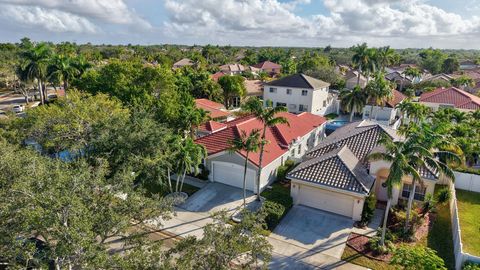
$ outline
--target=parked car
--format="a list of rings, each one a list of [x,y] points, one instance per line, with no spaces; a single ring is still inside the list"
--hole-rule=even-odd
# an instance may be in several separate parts
[[[12,111],[16,113],[19,113],[24,111],[25,110],[25,106],[23,105],[15,105],[12,107]]]

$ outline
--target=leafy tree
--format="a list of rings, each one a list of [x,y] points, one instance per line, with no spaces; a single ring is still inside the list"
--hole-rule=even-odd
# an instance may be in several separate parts
[[[287,108],[282,106],[272,107],[271,104],[265,104],[268,106],[263,107],[263,102],[257,98],[251,98],[246,102],[242,108],[245,111],[253,114],[263,124],[261,140],[262,142],[266,142],[266,130],[269,128],[279,124],[288,124],[288,120],[284,117],[279,115],[279,113],[288,111]],[[264,149],[265,143],[260,143],[260,151],[258,168],[257,177],[257,200],[260,200],[260,181],[262,169]]]
[[[458,59],[455,57],[449,56],[451,57],[446,58],[443,63],[442,66],[442,72],[444,73],[451,74],[460,69],[460,65]]]
[[[229,151],[234,153],[235,152],[245,152],[244,174],[243,181],[243,208],[246,209],[246,184],[247,170],[249,154],[258,152],[261,144],[262,143],[260,139],[261,131],[257,129],[253,129],[248,135],[243,129],[239,137],[230,142],[231,145]]]
[[[198,98],[206,98],[213,101],[222,101],[222,90],[219,84],[211,79],[211,75],[207,72],[202,70],[196,70],[186,67],[182,69],[178,69],[176,73],[177,85],[180,91],[184,91],[190,93],[193,97]]]
[[[231,108],[233,104],[233,98],[238,97],[242,98],[245,97],[246,93],[246,88],[244,83],[244,79],[242,76],[234,75],[232,76],[222,76],[218,81],[223,90],[224,99],[224,103],[227,108]]]
[[[467,87],[471,87],[475,85],[475,82],[470,76],[466,75],[462,75],[462,76],[452,79],[451,82],[453,86],[458,87],[464,88]]]
[[[188,237],[183,240],[173,249],[168,253],[176,257],[175,263],[177,268],[190,270],[197,269],[231,269],[233,265],[237,265],[240,269],[256,269],[260,268],[267,269],[271,256],[272,247],[267,240],[262,234],[263,230],[264,216],[262,213],[255,214],[244,212],[242,221],[233,225],[228,224],[229,219],[225,213],[220,213],[214,216],[215,222],[204,227],[204,234],[203,238],[199,239],[192,237]],[[259,266],[259,259],[263,264]]]
[[[348,112],[350,112],[350,123],[351,121],[352,123],[355,112],[361,112],[365,106],[368,97],[365,91],[363,91],[358,85],[352,90],[345,89],[340,92],[341,106]]]
[[[439,50],[437,49],[435,50],[431,48],[427,49],[420,52],[419,55],[421,59],[420,63],[422,67],[423,68],[427,70],[433,74],[438,74],[442,72],[444,62],[447,57],[446,56],[446,55]]]
[[[427,247],[406,245],[404,244],[396,249],[392,258],[391,263],[393,265],[397,265],[402,267],[406,270],[441,270],[446,269],[443,259],[438,256],[435,251]]]
[[[65,163],[59,160],[41,156],[33,150],[24,149],[9,144],[2,140],[0,144],[0,154],[2,158],[0,165],[0,205],[0,251],[3,260],[7,261],[13,268],[37,264],[36,268],[47,269],[51,262],[57,269],[78,268],[103,268],[107,265],[115,264],[116,256],[110,256],[110,241],[114,239],[121,246],[127,246],[131,250],[137,250],[149,244],[142,231],[130,230],[136,224],[142,224],[148,219],[168,216],[171,210],[169,205],[159,198],[148,198],[133,190],[129,174],[119,175],[114,179],[107,180],[105,166],[91,167],[84,161]],[[42,245],[36,247],[29,245],[33,240]]]
[[[27,74],[27,78],[30,80],[36,80],[37,82],[41,98],[41,102],[43,105],[46,99],[46,89],[44,89],[44,84],[46,80],[47,76],[47,69],[52,53],[51,47],[44,43],[40,43],[36,45],[26,45],[25,50],[21,54],[22,61],[21,66],[22,70],[25,70]]]
[[[383,109],[387,101],[394,99],[392,88],[392,86],[389,81],[386,80],[382,72],[378,72],[375,77],[374,80],[369,82],[366,87],[365,90],[368,96],[368,100],[373,103],[371,104],[370,119],[371,119],[373,112],[373,106],[379,106]],[[375,115],[375,119],[378,117]],[[378,115],[378,110],[377,113]]]

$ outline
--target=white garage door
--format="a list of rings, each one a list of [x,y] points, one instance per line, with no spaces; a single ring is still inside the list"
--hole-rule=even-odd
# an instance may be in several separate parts
[[[222,183],[228,185],[243,188],[244,167],[240,166],[236,164],[223,162],[213,162],[213,181]],[[256,190],[255,187],[255,182],[254,180],[256,176],[254,171],[250,169],[247,169],[246,189],[252,191]]]
[[[345,216],[352,217],[353,213],[353,208],[354,198],[350,196],[321,189],[314,188],[302,185],[301,184],[299,191],[299,203],[303,205],[323,210]]]

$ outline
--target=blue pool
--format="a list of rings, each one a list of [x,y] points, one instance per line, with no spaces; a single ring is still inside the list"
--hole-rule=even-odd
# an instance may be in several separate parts
[[[331,121],[326,124],[326,135],[328,135],[335,131],[337,129],[345,125],[350,122],[343,120],[333,120],[335,121]]]

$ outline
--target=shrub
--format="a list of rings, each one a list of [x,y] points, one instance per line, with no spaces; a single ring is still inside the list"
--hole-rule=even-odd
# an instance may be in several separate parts
[[[422,210],[423,214],[424,215],[429,212],[433,210],[435,207],[435,203],[436,203],[432,195],[433,194],[427,194],[427,195],[423,204]]]
[[[368,243],[368,247],[371,249],[375,256],[381,255],[389,253],[393,250],[394,246],[392,242],[386,239],[385,240],[385,245],[381,245],[381,237],[377,236],[375,236],[370,239]]]
[[[265,201],[263,205],[263,211],[265,211],[266,216],[265,221],[268,229],[271,231],[276,227],[285,213],[285,207],[281,204],[276,202],[270,201]]]
[[[462,270],[480,270],[480,264],[477,264],[472,262],[468,262],[463,266]]]
[[[290,160],[285,161],[284,164],[284,165],[278,167],[277,170],[277,180],[280,181],[284,181],[286,178],[287,173],[291,171],[295,165],[294,161],[289,159]]]
[[[196,177],[203,180],[208,180],[208,175],[209,177],[210,171],[202,164],[199,165],[200,172],[196,175],[194,176]]]
[[[374,193],[372,192],[366,199],[364,205],[362,213],[361,222],[362,225],[365,225],[369,223],[372,219],[374,215],[376,207],[376,197]]]
[[[449,188],[443,188],[438,192],[437,197],[437,201],[442,204],[445,203],[449,202],[449,201],[451,197],[451,192]]]
[[[394,254],[390,263],[393,265],[397,265],[401,266],[405,269],[428,270],[432,269],[439,270],[446,270],[446,268],[443,259],[438,256],[435,251],[427,247],[419,246],[414,246],[403,244],[396,248]]]

